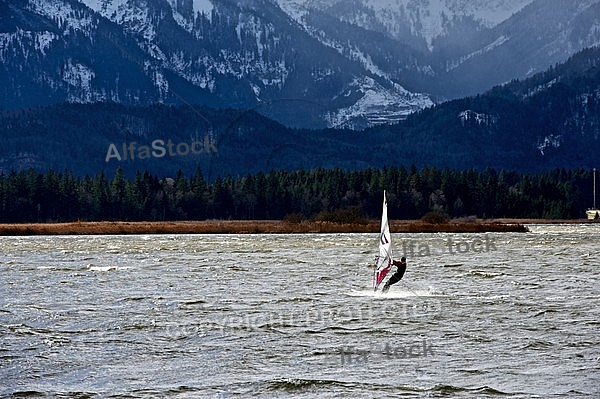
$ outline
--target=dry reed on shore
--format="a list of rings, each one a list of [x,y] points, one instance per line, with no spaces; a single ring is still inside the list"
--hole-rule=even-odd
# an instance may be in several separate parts
[[[272,234],[321,233],[378,233],[380,228],[378,221],[371,221],[367,223],[339,223],[316,221],[303,221],[296,223],[281,221],[231,221],[212,220],[204,221],[150,222],[81,222],[59,223],[0,224],[0,235],[7,236],[40,235],[103,235],[126,234]],[[392,233],[408,232],[413,233],[425,232],[429,233],[436,232],[524,232],[528,231],[527,227],[518,223],[474,222],[452,222],[437,224],[426,223],[419,221],[391,222]]]

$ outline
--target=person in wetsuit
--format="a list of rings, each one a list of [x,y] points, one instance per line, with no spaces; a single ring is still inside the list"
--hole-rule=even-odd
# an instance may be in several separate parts
[[[385,293],[388,291],[390,286],[396,283],[401,280],[406,270],[406,258],[403,256],[400,261],[393,261],[393,265],[397,267],[396,271],[390,278],[383,287],[382,292]]]

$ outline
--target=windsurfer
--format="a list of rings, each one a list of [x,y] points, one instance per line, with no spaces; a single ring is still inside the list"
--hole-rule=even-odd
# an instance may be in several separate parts
[[[403,256],[400,261],[393,260],[392,264],[397,267],[396,271],[390,278],[383,287],[382,292],[385,293],[388,291],[390,286],[396,283],[401,280],[406,270],[406,258]]]

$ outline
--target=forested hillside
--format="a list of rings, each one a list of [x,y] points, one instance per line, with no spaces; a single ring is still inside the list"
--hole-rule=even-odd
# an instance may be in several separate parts
[[[597,149],[600,144],[600,48],[584,50],[571,58],[567,63],[555,66],[547,71],[522,81],[516,80],[477,96],[451,101],[411,116],[404,123],[365,131],[368,135],[372,132],[388,137],[392,147],[413,161],[431,162],[436,166],[446,166],[454,168],[484,167],[504,168],[528,171],[583,167],[590,168],[600,164],[600,153]]]
[[[288,171],[318,168],[352,170],[390,166],[409,166],[483,170],[487,167],[524,172],[538,172],[561,168],[592,168],[600,165],[600,62],[600,48],[582,51],[566,63],[523,81],[514,81],[477,96],[448,102],[413,115],[400,123],[359,131],[327,129],[323,130],[290,129],[261,115],[253,110],[216,109],[198,106],[168,106],[164,105],[128,106],[110,103],[66,104],[22,110],[0,112],[0,169],[6,173],[33,168],[39,171],[69,169],[79,176],[94,175],[102,171],[111,177],[120,167],[130,179],[139,171],[147,170],[154,175],[173,177],[179,169],[189,176],[201,167],[207,180],[212,181],[217,177],[234,176],[282,170]],[[152,152],[156,140],[174,143],[168,154],[159,151]],[[306,101],[286,99],[279,104],[289,107],[306,106]],[[212,150],[201,152],[199,146],[189,149],[195,141]],[[306,119],[315,116],[307,112]]]

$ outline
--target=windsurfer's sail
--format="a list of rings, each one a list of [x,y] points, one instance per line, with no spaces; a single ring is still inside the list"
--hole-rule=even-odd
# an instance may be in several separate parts
[[[392,256],[391,247],[392,243],[387,214],[387,201],[385,192],[384,190],[383,206],[381,226],[381,230],[379,238],[379,254],[377,257],[377,261],[374,273],[373,282],[374,290],[377,290],[378,287],[390,270],[392,265]]]

